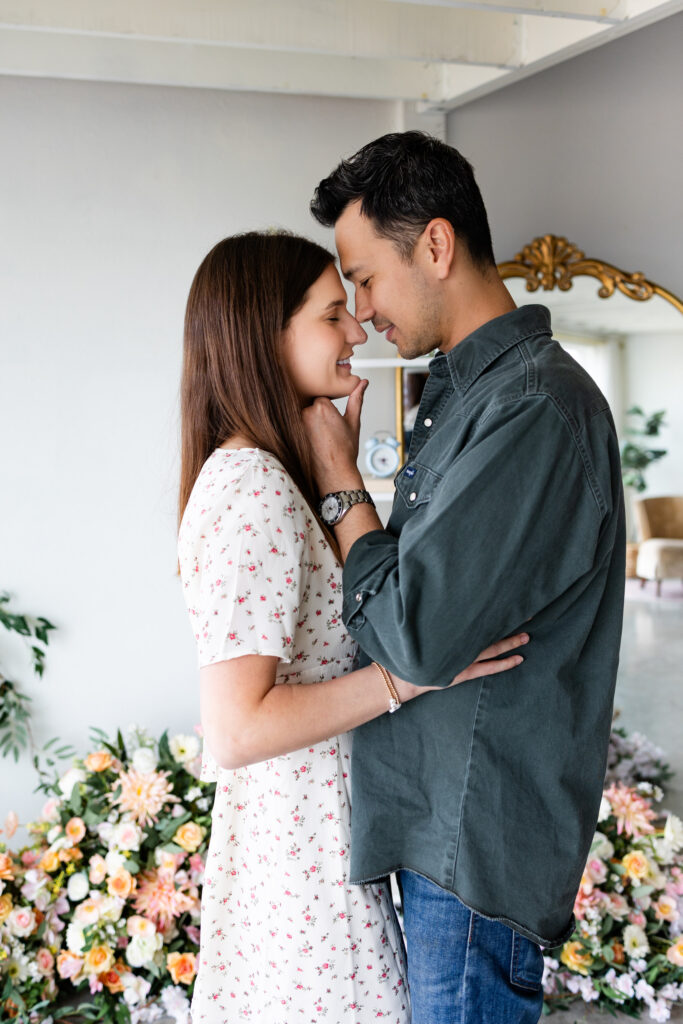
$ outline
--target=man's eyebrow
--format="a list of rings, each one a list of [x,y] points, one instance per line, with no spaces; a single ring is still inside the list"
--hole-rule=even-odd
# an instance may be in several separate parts
[[[342,268],[342,276],[348,280],[352,280],[354,276],[360,274],[362,270],[362,265],[357,265],[346,269]]]

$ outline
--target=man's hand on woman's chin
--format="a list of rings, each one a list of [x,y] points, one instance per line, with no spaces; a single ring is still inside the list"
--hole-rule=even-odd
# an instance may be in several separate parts
[[[304,424],[311,443],[313,458],[313,467],[321,495],[334,491],[363,488],[362,477],[357,466],[361,411],[364,392],[368,382],[362,379],[349,397],[345,414],[341,415],[329,399],[320,397],[303,410]]]

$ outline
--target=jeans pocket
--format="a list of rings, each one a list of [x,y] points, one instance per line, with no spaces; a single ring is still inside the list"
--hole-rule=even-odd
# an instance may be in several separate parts
[[[535,943],[516,932],[513,932],[510,972],[510,980],[513,985],[530,991],[537,992],[541,990],[544,965],[543,957],[540,947]]]

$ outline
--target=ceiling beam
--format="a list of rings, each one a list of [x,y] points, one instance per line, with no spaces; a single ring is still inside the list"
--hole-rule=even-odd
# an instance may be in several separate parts
[[[96,3],[91,0],[0,0],[0,25],[5,28],[19,28],[163,42],[177,42],[246,49],[368,59],[471,63],[512,68],[520,65],[519,16],[509,12],[460,10],[437,7],[426,10],[420,5],[389,4],[383,0],[208,0],[196,5],[189,0],[120,0]]]
[[[425,8],[472,9],[480,11],[517,13],[525,15],[594,21],[606,24],[616,23],[624,17],[622,10],[622,0],[382,0],[386,3],[393,4],[408,5]]]
[[[80,34],[0,29],[0,74],[146,84],[369,99],[423,101],[438,105],[454,95],[453,90],[474,89],[505,72],[480,66],[452,68],[441,64],[422,65],[412,61],[372,60],[227,48],[101,36],[91,37]],[[456,78],[444,78],[444,71],[455,74]]]

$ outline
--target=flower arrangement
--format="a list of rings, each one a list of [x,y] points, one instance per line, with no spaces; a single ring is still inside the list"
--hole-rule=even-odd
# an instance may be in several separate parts
[[[545,957],[544,987],[546,1012],[567,1007],[572,1000],[582,998],[614,1013],[616,1009],[638,1018],[646,1008],[652,1021],[668,1021],[672,1004],[683,1001],[683,822],[670,813],[664,822],[658,820],[652,801],[662,795],[647,781],[631,787],[618,780],[605,788],[596,832],[575,903],[576,928],[569,941]]]
[[[200,896],[214,787],[199,780],[200,744],[196,735],[168,737],[166,733],[157,741],[135,728],[126,743],[120,733],[113,744],[99,729],[94,733],[94,748],[60,777],[55,769],[40,769],[40,788],[48,798],[38,821],[27,826],[32,842],[14,855],[0,844],[0,1017],[20,1022],[56,1020],[77,1010],[73,1005],[53,1010],[54,1001],[77,1002],[80,1017],[116,1024],[139,1024],[169,1015],[179,1024],[189,1024],[189,1006],[198,955]],[[10,839],[17,829],[16,816],[10,814],[4,830]]]

